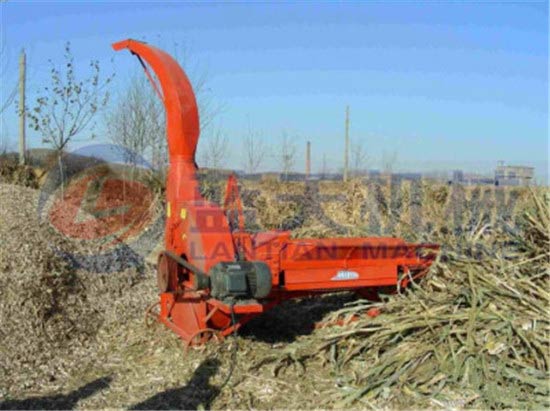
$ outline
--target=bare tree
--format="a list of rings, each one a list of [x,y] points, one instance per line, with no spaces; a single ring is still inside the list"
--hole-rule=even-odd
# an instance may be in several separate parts
[[[0,114],[4,112],[14,101],[17,93],[17,89],[18,85],[17,81],[14,79],[12,84],[8,85],[8,80],[7,80],[9,68],[9,61],[10,61],[7,50],[5,27],[2,27],[1,31],[2,31],[0,38],[0,58],[2,62],[0,69],[0,84],[2,99],[0,103]]]
[[[68,41],[65,46],[64,61],[63,65],[57,66],[50,60],[51,70],[51,81],[49,85],[44,86],[38,94],[35,105],[31,110],[27,109],[27,114],[32,128],[41,134],[43,143],[49,144],[57,153],[61,176],[61,181],[63,185],[63,172],[61,160],[62,153],[69,143],[74,140],[86,130],[92,131],[94,124],[92,123],[99,109],[105,106],[109,98],[109,92],[105,90],[107,85],[111,82],[113,75],[103,78],[100,74],[100,66],[98,60],[92,60],[89,65],[91,70],[89,76],[78,78],[75,71],[74,60]],[[89,137],[94,138],[93,133]]]
[[[17,82],[14,82],[14,84],[11,89],[8,90],[8,92],[2,102],[0,108],[0,114],[4,112],[15,100],[15,98],[17,94]],[[4,77],[2,74],[2,84],[4,81]],[[4,94],[3,91],[2,94]],[[2,88],[4,87],[3,85]]]
[[[112,79],[113,75],[101,80],[99,63],[96,59],[90,62],[91,72],[89,77],[82,79],[78,79],[75,72],[74,59],[68,42],[65,47],[65,62],[62,69],[57,68],[51,60],[51,85],[43,87],[42,91],[36,101],[35,107],[27,112],[32,127],[42,135],[43,142],[49,144],[58,151],[62,151],[78,135],[92,125],[92,121],[100,108],[106,105],[109,98],[109,92],[104,90]]]
[[[228,155],[228,141],[220,127],[212,130],[205,140],[204,162],[207,167],[216,170],[221,169],[225,164],[226,159]]]
[[[10,149],[10,142],[6,135],[3,134],[3,132],[0,136],[0,155],[5,155]]]
[[[383,152],[382,161],[382,167],[385,174],[389,175],[393,172],[395,164],[397,163],[398,154],[397,150],[394,150],[390,152],[386,151]]]
[[[366,168],[366,164],[368,159],[368,156],[364,148],[363,142],[360,140],[354,140],[351,144],[351,149],[352,171],[353,175],[358,176],[364,173]]]
[[[249,120],[247,131],[243,137],[242,148],[243,156],[242,161],[242,165],[245,171],[250,174],[254,173],[258,170],[265,158],[267,153],[267,147],[262,139],[260,139],[260,133],[252,129]]]
[[[156,170],[163,170],[166,165],[166,145],[164,115],[164,107],[143,76],[134,76],[128,87],[117,100],[115,106],[105,114],[106,129],[109,140],[121,148],[126,161],[135,167],[139,158],[151,158],[151,163]]]
[[[288,175],[292,170],[295,164],[296,154],[296,146],[293,140],[286,131],[283,131],[281,138],[280,145],[279,143],[278,159],[281,165],[281,172],[285,179],[289,176]]]
[[[320,173],[321,171],[321,178],[324,179],[326,178],[329,172],[329,170],[327,158],[326,153],[323,153],[322,159]]]
[[[18,83],[16,79],[8,80],[9,67],[10,59],[8,54],[6,38],[6,31],[5,24],[0,27],[0,59],[1,63],[0,68],[0,93],[1,97],[0,104],[0,154],[4,154],[10,150],[11,142],[9,138],[9,130],[3,116],[4,111],[14,102],[18,88]]]

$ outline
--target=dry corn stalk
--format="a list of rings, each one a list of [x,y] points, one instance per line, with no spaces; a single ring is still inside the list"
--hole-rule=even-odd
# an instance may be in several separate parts
[[[482,226],[468,235],[459,251],[446,251],[425,283],[376,305],[384,311],[378,318],[365,317],[342,328],[333,328],[317,335],[319,341],[314,346],[297,341],[281,355],[272,358],[278,371],[295,362],[307,366],[307,361],[319,356],[333,364],[339,376],[337,387],[326,396],[330,404],[339,408],[374,401],[389,401],[396,405],[409,406],[412,402],[429,406],[492,408],[540,408],[549,406],[550,325],[548,281],[550,277],[550,208],[547,196],[532,193],[532,208],[524,213],[517,226],[488,231]],[[374,305],[369,301],[358,301],[333,314],[329,321],[362,313]]]

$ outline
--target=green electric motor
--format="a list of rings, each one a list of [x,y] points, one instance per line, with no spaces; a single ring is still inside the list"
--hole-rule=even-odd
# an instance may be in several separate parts
[[[211,294],[216,298],[222,300],[226,298],[231,297],[238,299],[259,299],[267,297],[271,291],[272,283],[271,271],[265,262],[251,261],[238,261],[236,262],[222,262],[215,265],[210,271],[210,282]]]

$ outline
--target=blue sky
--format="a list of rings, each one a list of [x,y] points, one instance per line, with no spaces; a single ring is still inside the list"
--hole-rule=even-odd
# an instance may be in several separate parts
[[[302,170],[305,141],[312,141],[314,170],[319,167],[324,153],[334,171],[342,166],[345,105],[351,105],[351,139],[362,141],[369,154],[370,168],[380,167],[384,153],[397,153],[396,170],[425,171],[460,168],[474,172],[490,172],[499,160],[536,166],[538,176],[548,173],[548,4],[544,2],[499,3],[493,2],[419,2],[266,3],[186,3],[174,5],[151,3],[59,3],[19,2],[10,0],[1,4],[2,24],[8,67],[1,81],[4,91],[16,80],[17,54],[23,46],[28,52],[30,94],[48,79],[47,60],[61,57],[64,42],[70,39],[78,65],[98,58],[106,71],[116,71],[115,88],[123,88],[129,73],[138,72],[137,61],[126,53],[113,53],[109,43],[130,37],[173,48],[174,43],[187,46],[194,62],[208,72],[210,94],[224,109],[216,124],[225,131],[231,144],[227,165],[238,169],[241,138],[249,123],[271,144],[276,145],[285,130],[297,144],[297,170]],[[15,135],[17,128],[13,110],[7,110],[1,132]],[[268,159],[264,168],[277,169],[275,157]],[[31,145],[39,146],[39,139],[31,133]]]

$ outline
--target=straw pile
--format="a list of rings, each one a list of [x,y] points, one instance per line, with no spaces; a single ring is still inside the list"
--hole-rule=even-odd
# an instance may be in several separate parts
[[[316,357],[332,364],[337,375],[338,385],[324,394],[325,406],[340,408],[354,406],[430,407],[521,408],[539,409],[549,407],[550,324],[548,279],[550,275],[550,208],[548,195],[533,194],[530,208],[522,213],[516,223],[492,227],[484,225],[460,237],[448,235],[446,241],[462,244],[459,249],[444,248],[441,258],[427,280],[404,293],[386,298],[382,303],[356,302],[333,314],[331,319],[346,318],[377,305],[384,313],[376,318],[365,317],[341,329],[336,328],[326,329],[316,334],[314,344],[309,340],[299,340],[280,355],[274,355],[268,360],[275,363],[274,369],[280,371],[299,364],[306,368]]]
[[[30,390],[49,385],[56,386],[58,381],[80,367],[84,368],[93,361],[98,342],[95,338],[101,329],[119,321],[127,316],[141,315],[142,307],[149,303],[151,297],[144,299],[144,291],[135,292],[140,286],[144,277],[134,270],[108,275],[86,273],[75,269],[63,258],[62,252],[93,252],[94,250],[82,250],[55,231],[45,222],[38,219],[36,208],[38,192],[21,186],[0,184],[0,196],[2,203],[0,218],[0,318],[1,327],[0,332],[0,386],[7,390]]]

